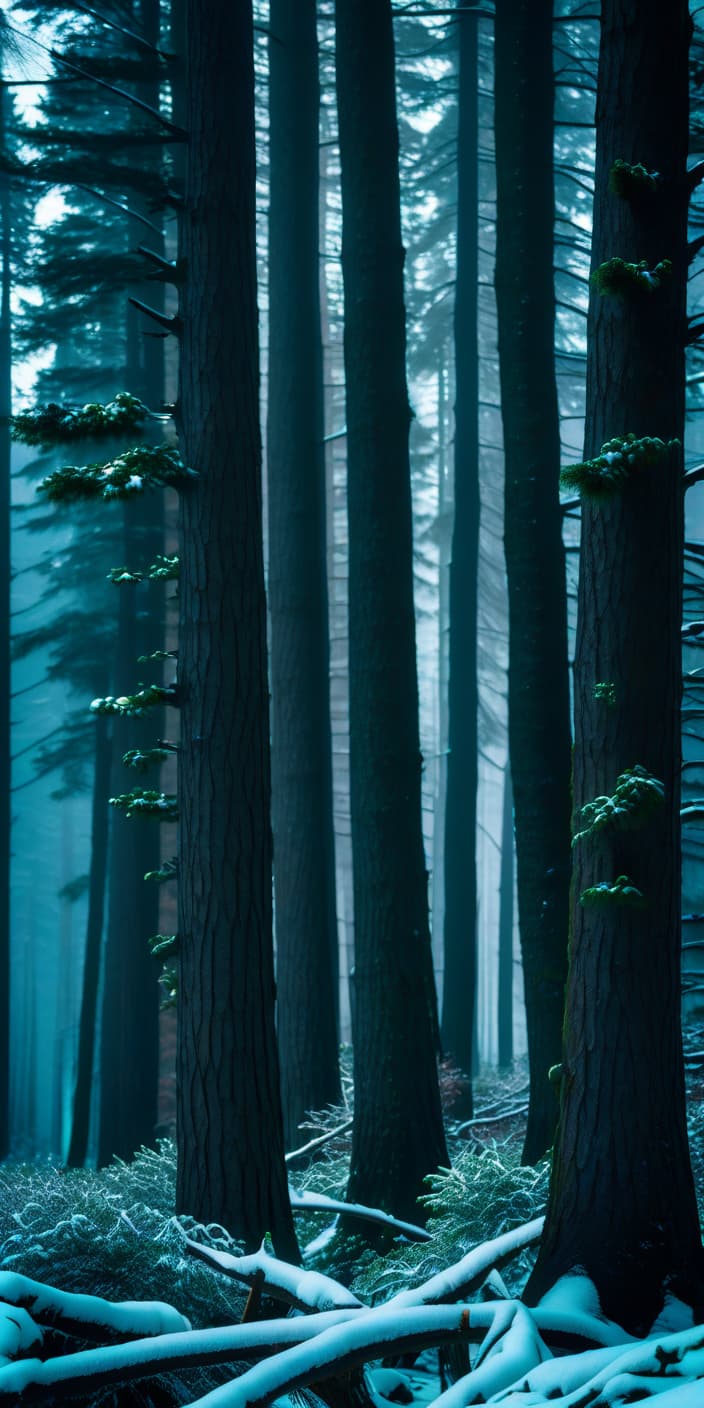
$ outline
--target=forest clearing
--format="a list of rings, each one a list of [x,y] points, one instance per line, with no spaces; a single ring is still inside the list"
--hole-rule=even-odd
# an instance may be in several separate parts
[[[5,0],[0,5],[0,1405],[73,1403],[80,1408],[382,1408],[385,1403],[583,1408],[704,1408],[704,675],[704,363],[704,12],[675,1],[590,0]]]

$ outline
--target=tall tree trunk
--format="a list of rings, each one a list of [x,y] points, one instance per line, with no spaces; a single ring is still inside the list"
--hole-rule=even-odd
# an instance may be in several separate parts
[[[685,344],[689,15],[685,0],[671,4],[664,27],[659,0],[603,0],[596,123],[597,141],[593,268],[613,259],[673,262],[660,287],[632,286],[619,297],[592,292],[588,330],[586,457],[594,457],[606,441],[626,433],[679,441],[662,463],[636,463],[614,493],[583,500],[575,684],[575,832],[571,927],[560,1116],[544,1238],[528,1291],[532,1301],[561,1275],[579,1265],[594,1282],[605,1314],[638,1335],[646,1332],[668,1293],[700,1308],[704,1300],[704,1264],[687,1143],[680,1019],[680,638],[683,532],[684,348]],[[617,777],[638,764],[665,786],[662,803],[630,812],[631,827],[610,822],[591,830],[581,807],[615,791]],[[609,176],[617,159],[660,173],[655,189],[617,195]],[[639,906],[602,893],[597,907],[584,892],[624,876],[643,894]]]
[[[444,1049],[464,1071],[471,1075],[473,1064],[473,1036],[476,1000],[477,879],[476,874],[476,806],[478,775],[477,688],[477,587],[479,535],[478,231],[478,14],[457,14],[459,44],[458,184],[457,259],[454,325],[456,379],[454,481],[454,515],[449,582],[449,738],[447,768],[444,861],[445,867],[444,967],[442,1035]],[[472,1115],[472,1094],[469,1082],[457,1116],[468,1118]]]
[[[10,298],[12,278],[11,263],[11,196],[9,175],[0,173],[0,210],[2,253],[2,282],[0,290],[0,1160],[9,1153],[10,967],[10,863],[11,829],[10,690],[10,597],[11,561],[10,555],[11,471],[10,422],[12,406],[12,363]],[[7,88],[0,79],[0,147],[4,146],[9,102]]]
[[[513,951],[514,916],[514,836],[513,803],[510,768],[507,760],[504,776],[502,812],[501,854],[499,899],[498,972],[498,1067],[507,1067],[513,1060],[513,979],[514,974]]]
[[[263,566],[256,275],[253,32],[250,0],[187,0],[188,123],[189,139],[181,253],[187,270],[181,301],[182,333],[179,415],[184,461],[201,475],[193,490],[182,495],[182,570],[180,586],[179,687],[182,717],[179,769],[179,932],[181,944],[177,1073],[177,1208],[205,1222],[218,1221],[253,1249],[268,1230],[280,1256],[298,1256],[286,1181],[276,1039],[272,927],[272,866],[266,618]]]
[[[337,935],[332,788],[322,355],[320,304],[318,143],[319,90],[315,0],[271,0],[270,105],[269,320],[267,443],[272,714],[272,816],[274,840],[277,1024],[286,1144],[294,1148],[305,1112],[336,1102],[340,1098],[337,1021]]]
[[[160,867],[160,827],[153,822],[116,817],[111,844],[109,902],[101,1031],[101,1089],[98,1160],[103,1165],[114,1155],[128,1159],[144,1144],[153,1144],[157,1113],[159,1041],[159,971],[146,940],[159,929],[159,887],[144,883],[145,872]],[[145,581],[137,586],[120,588],[115,680],[119,689],[130,689],[138,671],[140,679],[152,680],[159,666],[137,664],[137,659],[163,647],[163,585]],[[126,387],[156,411],[164,401],[164,337],[145,324],[145,317],[128,304]],[[133,503],[123,506],[123,555],[127,566],[148,567],[163,549],[163,496],[150,495],[141,500],[137,514]],[[164,712],[159,709],[142,721],[114,719],[113,791],[119,793],[127,787],[129,778],[121,759],[129,747],[151,747],[163,731]],[[160,0],[133,0],[133,27],[152,45],[159,46]],[[164,284],[153,280],[133,291],[154,307],[164,309]],[[158,109],[160,100],[159,78],[136,84],[137,97]],[[133,220],[128,225],[130,246],[135,247],[142,239],[142,227]],[[147,203],[132,195],[131,204],[146,211]],[[151,238],[157,253],[163,254],[163,240]]]
[[[497,197],[496,287],[505,463],[505,549],[509,602],[509,748],[514,797],[519,921],[523,963],[530,1076],[530,1103],[523,1159],[529,1164],[542,1156],[553,1141],[557,1110],[547,1071],[559,1061],[567,954],[569,869],[570,739],[565,570],[559,499],[560,434],[554,365],[553,223],[554,212],[553,143],[552,0],[496,0],[495,99]]]
[[[91,1097],[93,1084],[97,1005],[107,872],[109,817],[108,799],[111,776],[112,749],[110,725],[106,717],[98,715],[95,722],[95,755],[91,823],[91,851],[87,919],[76,1075],[70,1141],[66,1162],[69,1167],[82,1167],[86,1161],[89,1133]]]
[[[446,1160],[436,1067],[437,1022],[428,918],[427,882],[421,827],[421,767],[412,570],[412,528],[408,438],[410,417],[405,370],[406,346],[392,19],[390,0],[336,0],[337,87],[342,177],[346,396],[347,400],[349,575],[350,765],[355,928],[353,1027],[355,1102],[349,1198],[390,1208],[401,1216],[417,1216],[416,1202],[424,1176]]]

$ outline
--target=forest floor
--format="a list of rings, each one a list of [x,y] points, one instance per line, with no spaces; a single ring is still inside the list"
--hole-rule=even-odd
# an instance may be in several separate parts
[[[242,1318],[247,1288],[186,1253],[183,1233],[212,1248],[237,1254],[238,1248],[221,1228],[201,1226],[174,1216],[175,1150],[171,1140],[163,1138],[157,1151],[144,1150],[130,1165],[116,1162],[104,1170],[69,1171],[47,1160],[0,1164],[0,1272],[13,1271],[60,1288],[117,1301],[158,1300],[174,1305],[196,1328],[237,1324]],[[343,1258],[330,1214],[296,1211],[297,1228],[306,1266],[342,1280],[366,1305],[377,1305],[454,1264],[470,1250],[525,1225],[544,1211],[548,1186],[548,1159],[533,1168],[520,1167],[528,1091],[527,1063],[521,1059],[504,1071],[484,1070],[474,1084],[474,1118],[463,1123],[452,1117],[462,1085],[456,1074],[445,1068],[441,1081],[452,1167],[430,1176],[425,1197],[431,1241],[397,1241],[383,1254],[347,1241]],[[344,1199],[349,1161],[352,1087],[349,1058],[344,1061],[343,1104],[316,1116],[301,1131],[301,1145],[322,1134],[329,1135],[315,1161],[292,1159],[289,1170],[292,1189]],[[376,1408],[389,1401],[423,1404],[437,1397],[445,1383],[442,1357],[432,1350],[401,1369],[371,1368]],[[704,1218],[704,1025],[688,1025],[684,1033],[691,1156],[700,1210]],[[187,1372],[176,1397],[151,1396],[145,1384],[139,1392],[91,1399],[85,1406],[189,1402],[227,1380],[237,1369],[221,1365]],[[519,1297],[535,1253],[527,1248],[490,1277],[486,1290],[470,1298]]]

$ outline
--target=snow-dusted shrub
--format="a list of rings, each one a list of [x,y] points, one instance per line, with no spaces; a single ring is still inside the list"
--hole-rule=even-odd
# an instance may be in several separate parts
[[[367,1255],[360,1266],[352,1287],[362,1299],[377,1303],[404,1289],[418,1285],[445,1267],[457,1262],[471,1248],[532,1220],[544,1211],[548,1189],[549,1167],[547,1159],[535,1168],[520,1166],[518,1151],[495,1143],[478,1153],[468,1147],[458,1151],[453,1169],[440,1171],[427,1179],[429,1190],[422,1200],[429,1210],[427,1229],[432,1235],[431,1243],[401,1243],[383,1257]],[[503,1272],[507,1286],[519,1294],[534,1254],[526,1251]]]
[[[109,1300],[149,1299],[165,1301],[178,1307],[196,1327],[232,1323],[241,1317],[245,1293],[234,1283],[185,1255],[182,1226],[200,1241],[232,1251],[240,1250],[221,1228],[201,1228],[189,1219],[174,1219],[175,1147],[165,1139],[156,1151],[143,1150],[128,1164],[117,1161],[102,1170],[65,1170],[45,1162],[22,1164],[9,1162],[0,1166],[0,1270],[13,1270],[68,1290],[103,1296]]]

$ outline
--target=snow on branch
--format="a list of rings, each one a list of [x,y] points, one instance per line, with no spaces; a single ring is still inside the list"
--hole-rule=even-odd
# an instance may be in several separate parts
[[[270,1355],[315,1336],[351,1312],[339,1311],[291,1319],[276,1319],[206,1330],[185,1330],[55,1357],[46,1360],[24,1359],[0,1369],[0,1404],[9,1408],[32,1402],[63,1401],[65,1397],[96,1392],[113,1383],[122,1383],[172,1371],[230,1363],[234,1360]],[[28,1338],[21,1348],[30,1348],[32,1343]],[[80,1300],[93,1301],[94,1297],[76,1297]],[[78,1333],[87,1338],[82,1324]]]
[[[398,1308],[434,1304],[466,1297],[478,1288],[490,1270],[504,1264],[540,1238],[545,1218],[540,1217],[530,1221],[472,1249],[457,1263],[441,1271],[417,1287],[398,1293],[387,1304]]]
[[[329,1211],[388,1227],[413,1240],[420,1241],[432,1241],[431,1235],[423,1227],[397,1219],[381,1210],[332,1198],[327,1195],[305,1191],[300,1192],[289,1186],[290,1203],[294,1211],[299,1210],[315,1212],[320,1211]]]
[[[272,1256],[262,1247],[257,1253],[239,1257],[186,1238],[186,1250],[192,1255],[225,1274],[250,1286],[258,1286],[263,1293],[302,1311],[327,1311],[333,1309],[362,1309],[362,1302],[347,1289],[331,1277],[295,1266]]]
[[[155,1335],[190,1329],[190,1322],[170,1305],[160,1302],[110,1302],[100,1297],[66,1292],[14,1272],[0,1271],[0,1302],[26,1310],[35,1322],[58,1329],[67,1334],[77,1334],[86,1339]]]

